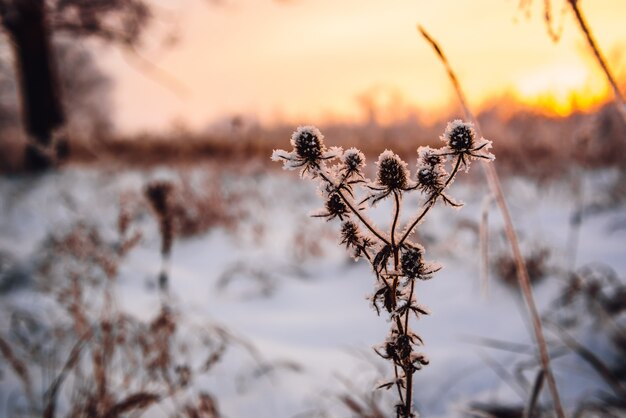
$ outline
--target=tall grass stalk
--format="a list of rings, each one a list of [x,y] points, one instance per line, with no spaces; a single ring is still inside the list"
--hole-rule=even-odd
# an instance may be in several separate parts
[[[482,164],[488,183],[499,207],[504,221],[506,235],[516,262],[517,275],[520,286],[529,314],[532,323],[541,363],[551,395],[555,412],[559,418],[566,418],[550,362],[550,358],[543,331],[541,319],[535,303],[529,276],[521,251],[519,243],[510,212],[503,191],[499,177],[495,168],[492,164]],[[458,98],[462,106],[466,119],[472,121],[479,135],[482,135],[479,122],[470,109],[460,84],[454,72],[440,46],[419,24],[418,30],[435,51],[443,64],[455,89]]]
[[[602,69],[613,91],[614,96],[619,112],[626,124],[626,102],[611,71],[610,70],[595,40],[592,32],[584,17],[577,0],[567,0],[573,12],[581,30],[585,36],[586,40],[594,55],[598,63]]]

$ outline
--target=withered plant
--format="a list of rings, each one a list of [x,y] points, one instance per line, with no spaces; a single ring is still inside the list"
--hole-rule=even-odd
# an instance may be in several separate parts
[[[414,373],[429,363],[428,358],[416,348],[423,345],[423,340],[411,327],[410,318],[429,314],[427,309],[418,303],[416,293],[416,281],[430,279],[442,266],[426,261],[424,247],[409,238],[431,209],[439,202],[454,207],[462,206],[446,193],[459,171],[468,171],[471,159],[493,160],[494,156],[489,151],[492,142],[477,136],[472,124],[456,120],[449,123],[440,139],[445,143],[441,148],[419,147],[415,176],[411,175],[407,163],[390,150],[386,150],[378,157],[376,177],[373,181],[365,177],[365,155],[355,147],[344,151],[336,147],[326,148],[321,132],[313,126],[299,127],[291,137],[292,151],[274,150],[272,159],[283,163],[285,169],[300,170],[301,177],[317,181],[325,207],[314,215],[329,220],[337,219],[342,222],[340,235],[341,241],[356,259],[362,258],[369,261],[376,279],[375,288],[371,301],[377,313],[386,312],[391,325],[387,339],[374,351],[393,364],[393,377],[381,384],[378,388],[396,388],[398,395],[395,416],[404,418],[415,417],[412,399]],[[389,230],[383,231],[367,216],[367,209],[386,199],[393,201]],[[421,193],[422,205],[403,226],[401,216],[404,195],[412,192]]]
[[[236,230],[239,222],[247,216],[240,204],[243,193],[229,192],[224,189],[218,178],[205,179],[200,188],[193,187],[191,180],[183,172],[179,181],[157,180],[147,183],[143,190],[144,195],[159,226],[161,265],[158,280],[159,289],[164,293],[168,291],[170,279],[169,267],[173,247],[175,240],[201,235],[217,227],[222,227],[232,231]],[[248,195],[253,196],[251,191]]]
[[[118,239],[108,240],[94,227],[79,223],[63,236],[49,238],[44,244],[39,276],[45,296],[50,295],[58,303],[30,311],[22,309],[11,312],[10,330],[0,333],[0,358],[7,361],[8,369],[23,389],[13,397],[19,400],[7,412],[12,416],[36,416],[50,418],[61,416],[107,418],[141,415],[158,407],[164,416],[218,418],[220,413],[214,396],[194,385],[200,376],[205,376],[223,357],[236,338],[219,325],[193,326],[191,330],[174,305],[164,305],[145,321],[117,307],[116,288],[119,267],[129,252],[140,240],[141,232],[132,225],[133,211],[123,204],[118,223]],[[199,359],[190,356],[196,352],[202,353]]]
[[[161,250],[160,250],[162,261],[161,268],[158,281],[160,291],[166,292],[168,288],[169,277],[169,264],[174,237],[174,223],[172,198],[173,190],[173,185],[165,181],[156,181],[147,185],[145,189],[145,195],[152,208],[159,223],[159,228],[161,243]]]

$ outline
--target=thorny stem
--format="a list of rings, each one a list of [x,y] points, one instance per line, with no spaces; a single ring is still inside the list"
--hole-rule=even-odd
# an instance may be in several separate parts
[[[394,215],[390,233],[392,250],[393,250],[394,264],[394,271],[399,272],[399,259],[398,255],[399,251],[399,245],[396,245],[395,238],[395,234],[400,212],[400,195],[394,190]],[[404,408],[404,415],[408,417],[410,414],[412,398],[412,374],[409,366],[405,366],[403,371],[406,379],[407,379],[406,396],[403,398],[401,387],[397,384],[397,388],[400,395],[400,402],[405,405]],[[406,309],[404,327],[402,328],[400,320],[398,320],[398,331],[405,336],[408,334],[408,313],[411,309]],[[394,364],[394,369],[397,377],[397,366]],[[411,296],[413,289],[413,280],[411,283]],[[394,285],[398,278],[396,275],[394,278]],[[407,303],[410,303],[411,297]]]
[[[391,246],[393,250],[394,262],[394,269],[397,273],[398,269],[398,252],[399,246],[396,245],[395,240],[395,234],[398,220],[400,211],[400,198],[398,192],[394,191],[394,216],[392,224],[390,233],[391,239]]]
[[[428,212],[434,205],[438,197],[440,197],[443,192],[451,182],[460,168],[461,160],[461,156],[459,156],[452,171],[443,186],[439,189],[428,199],[421,212],[405,231],[398,243],[398,246],[401,246],[408,237],[413,230],[425,216]]]
[[[401,403],[405,404],[404,398],[404,394],[403,396],[401,385],[398,383],[396,383],[396,387],[398,392],[399,398]],[[396,378],[396,382],[400,381],[399,380],[398,367],[394,362],[394,373]]]
[[[410,306],[414,291],[414,287],[415,281],[413,280],[411,280],[410,290],[408,302]],[[408,333],[408,328],[409,314],[410,310],[407,310],[405,317],[405,333],[409,334]]]
[[[526,303],[532,323],[541,362],[546,378],[552,399],[555,412],[558,418],[566,418],[550,363],[550,358],[543,332],[541,320],[535,304],[529,277],[525,262],[520,250],[519,243],[505,197],[496,170],[492,164],[482,164],[489,185],[495,197],[503,217],[505,226],[505,232],[515,258],[518,278],[524,299]],[[480,125],[467,104],[464,94],[452,68],[448,62],[446,57],[438,44],[422,27],[418,25],[418,29],[438,55],[448,74],[463,108],[466,118],[473,122],[478,134],[481,134]]]

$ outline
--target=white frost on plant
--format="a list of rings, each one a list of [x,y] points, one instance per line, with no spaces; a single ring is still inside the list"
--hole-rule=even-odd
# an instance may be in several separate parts
[[[292,146],[296,147],[297,140],[301,135],[306,134],[310,134],[312,137],[317,138],[323,149],[323,144],[324,136],[318,128],[312,125],[303,125],[305,126],[300,126],[293,132],[291,137],[290,142]],[[313,141],[310,145],[316,145]]]

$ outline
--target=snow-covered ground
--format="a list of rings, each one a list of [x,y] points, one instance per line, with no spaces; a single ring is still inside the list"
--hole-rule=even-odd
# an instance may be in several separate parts
[[[249,372],[260,361],[243,349],[228,356],[200,383],[216,396],[221,410],[226,417],[291,417],[328,409],[331,416],[350,416],[348,409],[341,409],[336,397],[349,390],[366,393],[391,372],[370,348],[384,340],[389,325],[383,317],[378,317],[366,298],[372,291],[373,277],[367,264],[352,261],[337,241],[338,224],[306,216],[320,205],[313,185],[292,175],[258,170],[254,174],[220,173],[220,183],[249,197],[237,202],[247,212],[234,230],[218,227],[198,237],[175,241],[171,261],[171,288],[174,304],[187,322],[219,324],[254,347],[262,361],[288,366],[254,380]],[[438,206],[419,228],[428,258],[446,266],[432,280],[418,284],[418,300],[433,313],[414,324],[426,343],[424,351],[432,362],[415,376],[415,402],[422,416],[456,416],[472,401],[526,402],[513,383],[497,373],[501,368],[512,374],[513,364],[530,356],[476,344],[478,336],[531,346],[533,340],[523,304],[517,292],[501,284],[491,271],[487,292],[481,282],[481,256],[477,232],[486,206],[489,210],[490,254],[492,260],[507,248],[501,232],[501,220],[495,205],[486,203],[488,191],[477,173],[472,179],[458,178],[450,193],[467,204],[460,210]],[[31,264],[48,234],[64,234],[78,221],[97,226],[105,236],[115,236],[120,193],[140,195],[142,188],[149,179],[180,179],[175,171],[163,169],[146,172],[72,168],[38,178],[0,178],[0,251],[10,268],[20,270],[26,280],[32,272]],[[549,248],[549,277],[535,287],[538,306],[543,310],[557,296],[572,262],[571,245],[573,235],[570,218],[581,202],[607,208],[584,218],[578,236],[576,267],[592,262],[608,264],[623,278],[626,268],[626,210],[623,202],[609,204],[609,191],[620,173],[608,172],[586,174],[580,199],[573,197],[569,182],[563,181],[540,187],[524,178],[505,181],[508,200],[524,249]],[[142,319],[152,317],[161,305],[155,283],[160,264],[158,227],[153,217],[146,215],[136,220],[144,238],[122,263],[116,290],[117,306]],[[571,355],[555,360],[556,375],[565,403],[571,405],[581,394],[604,386],[591,369]],[[8,312],[40,303],[41,296],[34,292],[34,282],[4,290],[0,300],[2,334],[8,325]],[[0,365],[0,416],[9,416],[12,389],[9,369]],[[214,169],[193,169],[186,179],[219,175]],[[374,220],[384,225],[386,208],[383,203],[370,214]],[[417,200],[409,200],[405,214],[417,208]],[[158,409],[150,409],[148,416],[160,414]]]

